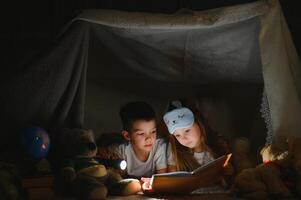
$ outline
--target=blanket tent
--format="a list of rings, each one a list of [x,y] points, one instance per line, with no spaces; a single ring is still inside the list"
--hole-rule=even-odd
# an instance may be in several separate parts
[[[179,98],[193,96],[198,100],[201,108],[209,119],[210,126],[231,137],[246,136],[261,144],[274,141],[283,144],[287,135],[300,135],[301,125],[301,70],[299,60],[278,0],[262,0],[246,4],[225,7],[202,11],[182,10],[173,14],[157,14],[108,10],[85,10],[65,28],[55,45],[37,59],[17,71],[4,74],[1,84],[1,125],[2,129],[1,150],[13,147],[22,128],[29,124],[44,127],[50,132],[51,137],[55,137],[54,130],[63,127],[85,127],[93,129],[97,134],[120,131],[121,127],[118,112],[121,105],[132,100],[144,100],[153,105],[160,119],[168,101]]]

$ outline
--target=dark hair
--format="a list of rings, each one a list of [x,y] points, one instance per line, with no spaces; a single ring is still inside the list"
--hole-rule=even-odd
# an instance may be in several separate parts
[[[147,103],[142,101],[136,101],[134,102],[130,102],[121,107],[119,114],[122,122],[123,128],[124,130],[129,131],[130,131],[134,122],[138,120],[143,120],[147,121],[154,120],[155,118],[155,112],[153,108]]]

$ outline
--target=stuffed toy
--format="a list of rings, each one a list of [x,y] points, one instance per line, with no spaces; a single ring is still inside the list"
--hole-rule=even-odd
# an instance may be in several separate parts
[[[293,168],[295,171],[295,175],[296,181],[295,186],[296,193],[299,198],[301,197],[301,137],[299,138],[290,138],[289,142],[291,155],[292,157],[292,164]]]
[[[127,142],[123,136],[119,133],[113,132],[115,133],[104,133],[99,136],[98,137],[97,144],[98,150],[97,157],[101,159],[103,161],[113,161],[113,162],[105,162],[104,164],[108,163],[107,167],[121,175],[124,179],[130,177],[127,172],[127,170],[121,170],[120,168],[116,167],[116,163],[118,165],[122,159],[123,160],[124,160],[120,155],[114,152],[109,150],[109,146],[121,144]],[[116,162],[115,163],[114,161],[118,161]],[[111,166],[113,165],[114,167]]]
[[[259,200],[260,199],[290,198],[296,195],[300,197],[301,187],[301,152],[301,138],[296,138],[290,137],[288,140],[288,151],[280,153],[274,153],[273,146],[274,145],[270,145],[264,148],[261,152],[263,160],[263,163],[253,168],[243,170],[236,176],[235,181],[235,185],[238,190],[238,192],[243,198]]]
[[[231,144],[233,156],[233,160],[232,162],[235,169],[235,172],[238,173],[245,169],[255,167],[256,165],[256,159],[251,153],[251,145],[248,138],[243,137],[239,137],[234,139],[232,144]]]
[[[135,194],[141,190],[141,186],[139,180],[133,179],[124,179],[117,173],[106,168],[106,166],[102,165],[96,157],[97,151],[93,131],[82,129],[65,129],[60,133],[65,143],[64,150],[68,159],[65,159],[61,172],[61,177],[64,185],[68,187],[68,191],[75,192],[71,195],[75,196],[79,199],[105,199],[108,194],[119,195],[128,195]]]
[[[20,185],[17,183],[19,182],[18,179],[16,167],[11,164],[0,162],[0,199],[15,200],[20,199]]]

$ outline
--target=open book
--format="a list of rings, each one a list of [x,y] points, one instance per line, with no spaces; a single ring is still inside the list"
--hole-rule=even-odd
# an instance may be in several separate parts
[[[182,171],[166,173],[158,174],[154,174],[151,178],[150,183],[150,187],[144,192],[149,194],[156,193],[170,193],[185,194],[190,193],[195,190],[201,187],[207,187],[217,182],[222,179],[223,173],[223,169],[227,166],[228,162],[232,155],[233,154],[227,154],[229,155],[224,155],[218,158],[199,167],[191,172]]]

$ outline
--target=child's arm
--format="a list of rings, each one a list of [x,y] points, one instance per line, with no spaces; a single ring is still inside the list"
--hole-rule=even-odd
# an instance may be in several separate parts
[[[157,174],[164,173],[168,172],[168,168],[164,168],[162,169],[156,170],[156,172]]]
[[[167,172],[173,172],[177,171],[176,165],[173,154],[171,150],[171,144],[169,143],[166,144],[168,145],[166,154],[167,158]]]
[[[160,173],[164,173],[168,172],[167,155],[166,156],[167,150],[167,146],[166,142],[162,139],[158,139],[157,141],[158,143],[158,147],[155,154],[154,160],[156,168],[156,169],[155,173],[159,174]]]
[[[173,172],[177,171],[177,169],[175,165],[168,165],[167,170],[167,172]]]

